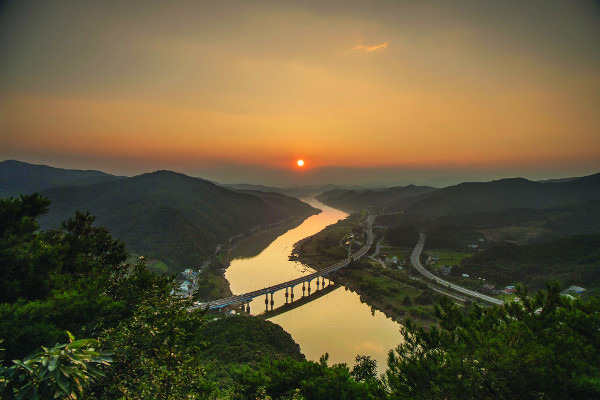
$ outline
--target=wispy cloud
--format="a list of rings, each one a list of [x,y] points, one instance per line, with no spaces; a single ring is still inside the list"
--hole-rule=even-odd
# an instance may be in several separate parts
[[[368,45],[362,44],[362,40],[360,40],[358,44],[355,45],[352,49],[357,51],[372,52],[378,52],[385,51],[386,48],[387,50],[388,45],[387,41],[380,44],[372,45]]]

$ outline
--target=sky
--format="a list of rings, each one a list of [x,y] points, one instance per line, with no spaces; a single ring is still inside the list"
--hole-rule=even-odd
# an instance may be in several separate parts
[[[66,168],[95,169],[126,176],[165,168],[222,182],[279,185],[332,183],[345,184],[396,184],[442,180],[483,180],[515,176],[537,179],[587,175],[600,171],[600,2],[595,1],[288,1],[153,1],[22,0],[0,2],[0,160],[11,159]],[[306,161],[302,169],[295,164],[298,158]]]

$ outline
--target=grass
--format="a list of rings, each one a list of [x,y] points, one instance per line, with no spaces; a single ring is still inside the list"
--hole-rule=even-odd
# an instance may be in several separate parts
[[[502,293],[498,295],[495,297],[504,302],[513,302],[516,297],[514,294],[510,294]]]
[[[160,260],[155,259],[147,260],[147,268],[153,272],[160,274],[165,273],[173,273],[173,272],[166,263]],[[132,265],[139,261],[140,255],[138,254],[131,254],[126,261],[127,263]]]
[[[364,261],[354,268],[340,271],[339,275],[342,283],[352,290],[360,294],[362,300],[373,307],[383,312],[389,317],[400,322],[407,317],[418,320],[425,325],[429,325],[433,320],[433,304],[423,305],[416,304],[415,299],[430,289],[420,289],[399,280],[402,275],[398,272],[394,272],[396,279],[387,276],[381,273],[389,274],[389,271],[383,270],[378,266]],[[406,297],[410,297],[410,305],[403,304]]]
[[[163,273],[167,273],[169,270],[169,266],[165,263],[159,260],[150,260],[147,265],[148,269],[161,274]]]
[[[436,263],[432,265],[435,267],[446,265],[452,266],[455,265],[460,265],[460,262],[465,258],[469,257],[473,255],[472,253],[459,252],[450,250],[439,250],[430,250],[433,254],[439,257],[439,260],[435,262]]]

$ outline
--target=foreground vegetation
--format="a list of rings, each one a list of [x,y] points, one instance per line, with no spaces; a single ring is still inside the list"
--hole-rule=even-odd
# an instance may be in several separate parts
[[[377,377],[375,362],[367,356],[357,356],[355,366],[328,365],[326,354],[318,362],[306,361],[289,335],[272,323],[246,317],[213,320],[201,311],[190,311],[194,299],[171,296],[173,278],[148,272],[144,258],[128,265],[125,247],[102,228],[93,227],[93,217],[79,213],[56,230],[38,232],[36,218],[46,210],[49,201],[36,195],[0,200],[0,266],[3,273],[0,336],[5,351],[0,360],[0,398],[5,399],[77,399],[428,399],[437,398],[460,399],[594,399],[600,396],[600,297],[572,301],[561,297],[556,285],[530,298],[521,288],[518,294],[522,303],[484,309],[475,305],[467,310],[444,299],[433,308],[440,325],[425,330],[408,321],[402,330],[405,341],[390,353],[386,374]]]

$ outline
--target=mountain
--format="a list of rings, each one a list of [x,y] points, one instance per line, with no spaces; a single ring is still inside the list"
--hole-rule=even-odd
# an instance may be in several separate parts
[[[534,242],[556,238],[562,236],[580,234],[589,234],[600,232],[600,198],[587,202],[564,206],[539,209],[531,208],[506,209],[468,214],[452,215],[439,218],[436,223],[442,225],[457,226],[487,232],[489,237],[495,240],[507,240],[519,243]]]
[[[397,187],[378,189],[357,189],[353,190],[341,189],[335,189],[327,191],[317,196],[317,199],[329,205],[351,211],[358,210],[362,208],[375,207],[381,208],[386,207],[390,204],[399,204],[402,202],[405,204],[410,204],[410,199],[439,190],[428,186],[421,186],[409,185],[404,187],[401,186]]]
[[[581,203],[600,198],[600,173],[563,182],[542,183],[530,181],[522,178],[505,179],[482,183],[465,183],[441,189],[424,195],[407,207],[402,204],[390,204],[389,209],[397,211],[403,211],[409,214],[427,217],[437,217],[472,213],[514,208],[525,208],[540,209]]]
[[[245,191],[250,191],[267,192],[278,193],[285,194],[285,189],[274,187],[261,185],[251,184],[222,184],[223,187],[234,190]]]
[[[338,190],[350,190],[358,187],[342,186],[333,184],[319,185],[296,186],[290,187],[281,187],[283,188],[269,186],[249,184],[221,184],[221,186],[235,190],[246,191],[251,190],[255,191],[279,193],[298,198],[302,198],[316,195],[327,191]]]
[[[218,244],[227,245],[232,237],[246,234],[258,227],[276,223],[296,217],[305,217],[318,211],[297,199],[273,193],[243,193],[226,189],[204,180],[169,171],[158,171],[133,177],[82,186],[55,187],[44,190],[42,194],[52,200],[49,213],[39,219],[43,229],[58,224],[74,214],[75,210],[88,211],[97,217],[96,223],[109,229],[114,236],[124,241],[131,251],[164,261],[175,270],[200,267],[206,258],[215,252]]]
[[[42,165],[31,164],[14,160],[7,160],[0,162],[0,197],[14,197],[20,194],[29,194],[43,190],[51,187],[58,186],[86,185],[101,182],[116,180],[123,178],[102,172],[93,170],[71,170],[58,168]]]

